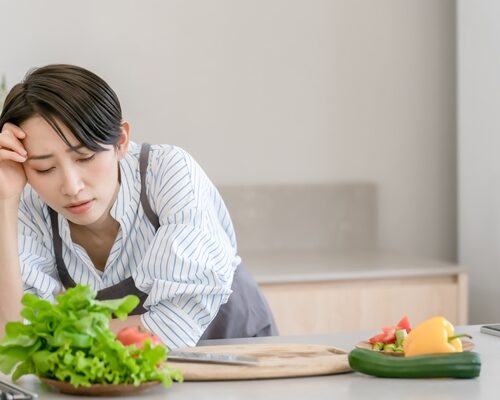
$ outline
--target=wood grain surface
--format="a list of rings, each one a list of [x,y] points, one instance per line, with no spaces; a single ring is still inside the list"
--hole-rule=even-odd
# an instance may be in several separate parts
[[[184,351],[246,355],[257,357],[260,361],[254,366],[248,366],[172,361],[167,361],[171,367],[182,371],[186,381],[235,380],[279,378],[336,374],[350,372],[346,351],[330,346],[307,344],[247,344],[239,345],[202,346],[194,348],[178,349]]]

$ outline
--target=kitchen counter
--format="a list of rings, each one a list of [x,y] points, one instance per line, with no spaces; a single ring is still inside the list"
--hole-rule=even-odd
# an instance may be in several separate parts
[[[130,399],[158,399],[181,400],[185,399],[208,400],[223,400],[236,399],[240,400],[271,399],[303,400],[308,399],[351,399],[355,400],[378,399],[437,399],[441,400],[456,399],[494,399],[498,394],[498,378],[500,374],[500,337],[486,335],[479,332],[479,326],[467,326],[456,329],[460,332],[466,332],[472,335],[476,351],[480,353],[482,358],[482,368],[480,377],[472,380],[444,379],[418,379],[414,380],[377,378],[357,373],[349,373],[337,375],[314,377],[243,381],[195,382],[185,382],[181,384],[175,384],[169,389],[157,387],[150,391],[127,397]],[[305,343],[329,345],[349,350],[358,342],[368,337],[372,332],[354,332],[325,335],[298,336],[223,340],[203,342],[208,345],[243,343]],[[30,376],[23,379],[18,383],[29,390],[38,392],[40,400],[76,398],[71,396],[62,395],[39,383],[38,379]]]
[[[334,281],[412,277],[446,276],[466,272],[465,267],[450,263],[431,259],[412,257],[391,253],[383,252],[345,253],[326,251],[314,250],[300,250],[249,252],[242,255],[243,262],[259,284],[303,282]]]
[[[340,252],[301,249],[303,250],[257,251],[242,253],[242,260],[261,288],[270,306],[282,335],[303,335],[366,330],[374,326],[383,326],[397,321],[405,314],[411,315],[414,322],[422,321],[433,315],[446,315],[454,325],[466,325],[468,321],[468,273],[465,267],[447,262],[420,257],[413,257],[385,252]]]

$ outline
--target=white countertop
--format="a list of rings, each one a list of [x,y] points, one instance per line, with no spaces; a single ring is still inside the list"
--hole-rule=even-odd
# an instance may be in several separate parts
[[[443,276],[455,275],[462,272],[466,272],[466,268],[458,265],[441,261],[380,252],[366,253],[338,253],[314,250],[308,251],[282,250],[278,251],[250,252],[242,255],[243,262],[258,283],[281,283],[348,280],[359,279],[372,279],[410,277]]]
[[[349,373],[337,375],[314,377],[242,381],[190,382],[174,384],[169,390],[159,386],[150,391],[128,397],[130,399],[157,399],[182,400],[186,399],[207,400],[226,400],[285,399],[290,400],[319,399],[338,400],[349,399],[356,400],[419,399],[460,400],[481,399],[490,400],[498,397],[498,378],[500,374],[500,337],[486,335],[479,332],[479,326],[469,326],[456,329],[461,332],[472,334],[475,350],[481,354],[482,368],[480,377],[473,379],[397,379],[377,378],[357,373]],[[260,343],[304,343],[330,345],[348,350],[361,340],[366,339],[371,332],[356,332],[316,336],[276,337],[209,341],[204,344]],[[37,378],[30,376],[22,379],[19,384],[29,390],[39,392],[39,400],[58,399],[71,399],[76,397],[62,395],[39,383]]]

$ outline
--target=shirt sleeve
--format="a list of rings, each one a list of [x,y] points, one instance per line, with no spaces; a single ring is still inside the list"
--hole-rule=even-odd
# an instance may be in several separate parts
[[[62,286],[57,276],[55,265],[55,257],[53,251],[51,242],[52,238],[51,233],[47,228],[47,223],[44,217],[44,211],[34,194],[32,190],[25,190],[19,207],[18,218],[18,235],[19,259],[24,288],[24,291],[35,294],[39,297],[50,301],[54,301],[54,296],[62,290]]]
[[[239,263],[234,235],[227,211],[216,189],[193,159],[186,152],[174,147],[173,150],[152,158],[148,171],[147,183],[149,199],[154,212],[158,215],[160,226],[141,263],[136,270],[135,281],[138,288],[149,295],[144,305],[148,311],[140,317],[143,324],[171,348],[195,346],[205,329],[215,316],[222,304],[226,303],[231,293],[231,285],[235,269]]]

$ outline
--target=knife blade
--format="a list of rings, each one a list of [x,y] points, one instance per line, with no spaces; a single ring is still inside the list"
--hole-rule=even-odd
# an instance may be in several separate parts
[[[220,353],[194,352],[172,350],[168,352],[167,361],[195,362],[198,363],[209,363],[222,364],[241,365],[252,366],[257,365],[259,359],[255,357],[239,355]]]

